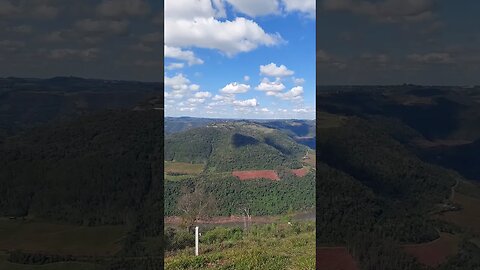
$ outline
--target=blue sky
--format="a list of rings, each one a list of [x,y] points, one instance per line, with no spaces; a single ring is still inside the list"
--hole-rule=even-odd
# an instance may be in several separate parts
[[[189,116],[219,118],[282,118],[315,119],[315,1],[283,0],[266,0],[261,3],[254,0],[174,0],[166,0],[165,5],[165,112],[166,116]]]

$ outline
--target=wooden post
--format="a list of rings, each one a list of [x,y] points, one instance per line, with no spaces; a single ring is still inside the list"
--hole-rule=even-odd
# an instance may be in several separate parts
[[[198,256],[199,254],[199,228],[197,225],[195,228],[195,256]]]

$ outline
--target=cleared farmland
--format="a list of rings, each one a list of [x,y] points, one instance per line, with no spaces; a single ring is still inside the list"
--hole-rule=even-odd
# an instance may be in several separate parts
[[[203,164],[196,164],[181,162],[177,162],[165,161],[164,164],[164,169],[166,174],[177,174],[192,175],[196,175],[201,173],[204,169],[205,165]]]

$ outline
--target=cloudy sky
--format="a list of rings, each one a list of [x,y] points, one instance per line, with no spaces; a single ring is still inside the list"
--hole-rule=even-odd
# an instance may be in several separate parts
[[[156,81],[162,81],[162,55],[163,20],[161,16],[164,2],[156,0],[84,0],[80,1],[50,0],[0,0],[0,64],[0,77],[12,76],[28,77],[77,76],[93,78]]]
[[[233,118],[291,118],[314,119],[315,112],[315,0],[165,0],[165,112],[167,116],[187,116]]]
[[[463,85],[480,84],[480,15],[480,1],[474,0],[455,1],[445,0],[320,0],[317,5],[317,18],[318,24],[317,33],[317,83],[322,85],[335,84],[399,84],[404,83],[448,85]]]

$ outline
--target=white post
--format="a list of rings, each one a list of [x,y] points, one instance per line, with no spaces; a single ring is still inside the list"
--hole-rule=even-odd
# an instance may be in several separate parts
[[[195,256],[198,256],[199,254],[199,228],[197,225],[195,228]]]

